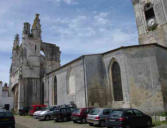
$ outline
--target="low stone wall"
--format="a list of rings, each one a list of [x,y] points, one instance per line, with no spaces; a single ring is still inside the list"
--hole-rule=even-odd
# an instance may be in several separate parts
[[[13,97],[0,97],[0,107],[4,107],[5,104],[10,104],[10,111],[13,107]]]

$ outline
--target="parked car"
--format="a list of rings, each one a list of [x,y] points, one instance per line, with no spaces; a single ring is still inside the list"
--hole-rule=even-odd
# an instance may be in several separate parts
[[[75,110],[73,107],[61,107],[57,109],[56,110],[53,116],[53,117],[56,122],[61,121],[70,121],[71,119],[72,112]]]
[[[97,125],[101,126],[105,126],[105,121],[109,116],[110,112],[111,114],[112,109],[108,108],[95,108],[91,110],[87,117],[87,122],[88,122],[90,126]]]
[[[71,117],[74,123],[79,122],[84,123],[88,122],[86,121],[87,115],[90,111],[91,110],[94,108],[78,108],[80,109],[76,109],[72,114],[72,117]]]
[[[24,107],[19,109],[19,114],[20,116],[24,116],[28,114],[30,108],[28,107]]]
[[[29,115],[31,115],[32,116],[34,112],[40,110],[45,107],[48,107],[45,105],[32,105],[29,111]]]
[[[0,109],[0,128],[8,127],[13,128],[15,128],[15,119],[13,115],[10,111],[2,109]]]
[[[36,118],[40,120],[48,120],[53,119],[53,116],[54,114],[57,110],[57,106],[54,106],[50,107],[44,110],[39,112]]]
[[[106,121],[106,124],[107,128],[118,127],[128,128],[141,127],[150,127],[152,124],[152,119],[151,117],[136,109],[115,109],[117,110],[113,110],[110,115]]]
[[[47,109],[49,108],[47,107],[42,107],[41,110],[35,111],[33,114],[33,118],[36,119],[37,119],[39,115],[41,112],[46,110]]]

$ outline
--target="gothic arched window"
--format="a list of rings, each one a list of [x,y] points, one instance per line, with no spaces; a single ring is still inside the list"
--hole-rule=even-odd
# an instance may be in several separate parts
[[[53,92],[54,95],[54,103],[56,106],[57,102],[57,79],[55,75],[54,82],[54,91],[53,89],[54,93]]]
[[[43,95],[45,95],[44,88],[44,82],[42,82],[41,91],[41,104],[44,104],[44,100],[45,96]]]
[[[116,62],[115,61],[112,65],[111,71],[112,69],[111,73],[112,71],[112,78],[113,86],[114,100],[117,101],[123,101],[123,96],[122,87],[121,76],[120,67],[118,63]]]

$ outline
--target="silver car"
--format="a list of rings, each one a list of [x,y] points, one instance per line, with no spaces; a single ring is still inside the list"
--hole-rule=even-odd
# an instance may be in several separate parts
[[[105,126],[105,121],[108,116],[109,118],[109,116],[112,111],[112,109],[108,108],[95,108],[91,110],[87,117],[87,121],[91,127],[92,126],[94,125],[103,126],[101,127]]]
[[[48,120],[52,119],[53,115],[57,109],[57,106],[53,106],[45,110],[38,113],[37,119],[42,120]]]
[[[46,107],[43,107],[45,108],[40,109],[42,110],[36,111],[33,113],[33,117],[34,119],[38,119],[38,117],[42,111],[44,111],[50,108]]]

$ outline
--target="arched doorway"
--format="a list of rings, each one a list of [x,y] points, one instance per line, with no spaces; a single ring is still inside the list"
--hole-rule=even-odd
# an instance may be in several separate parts
[[[57,105],[57,77],[55,75],[54,82],[54,87],[53,92],[54,90],[53,95],[54,93],[53,97],[54,101],[54,105]]]
[[[121,76],[121,72],[119,64],[117,62],[113,62],[111,69],[112,76],[111,74],[112,78],[113,89],[114,99],[116,101],[123,101],[123,96],[122,87]]]

